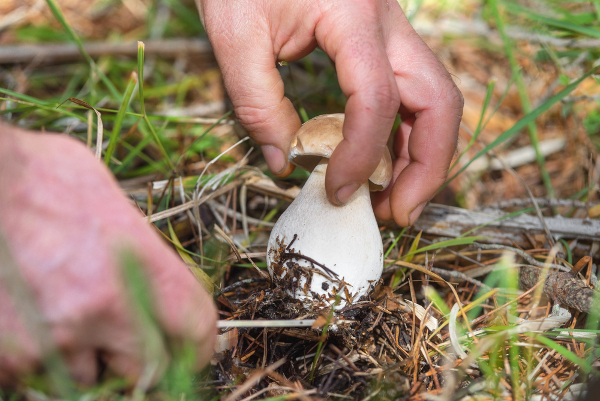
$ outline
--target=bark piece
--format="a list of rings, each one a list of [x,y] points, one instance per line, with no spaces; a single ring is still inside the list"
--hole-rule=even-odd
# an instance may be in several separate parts
[[[585,282],[578,278],[573,276],[571,272],[556,272],[550,271],[544,284],[543,292],[555,302],[582,312],[588,313],[595,306],[594,297],[594,290],[585,284]],[[529,289],[539,282],[541,271],[543,270],[537,267],[527,266],[521,268],[520,277],[520,284],[525,289]]]

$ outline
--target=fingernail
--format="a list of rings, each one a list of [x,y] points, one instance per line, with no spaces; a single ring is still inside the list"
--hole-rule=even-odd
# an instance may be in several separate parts
[[[335,197],[338,203],[342,205],[348,202],[353,194],[357,191],[360,186],[360,184],[356,183],[351,183],[353,184],[348,184],[344,186],[337,191],[335,195]]]
[[[265,145],[261,147],[261,148],[268,165],[269,169],[275,174],[280,174],[285,169],[287,165],[287,161],[282,151],[278,148],[272,145]]]
[[[423,202],[413,209],[413,210],[409,215],[409,226],[412,226],[423,210],[427,203],[428,202]]]

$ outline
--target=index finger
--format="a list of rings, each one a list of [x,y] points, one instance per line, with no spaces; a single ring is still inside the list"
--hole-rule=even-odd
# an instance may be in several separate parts
[[[329,13],[317,26],[316,31],[317,40],[322,49],[334,60],[341,89],[348,98],[343,133],[344,139],[336,148],[330,159],[326,179],[326,189],[328,197],[333,204],[344,204],[360,185],[367,181],[381,159],[384,150],[400,104],[400,96],[383,41],[384,34],[378,22],[378,10],[368,2],[347,2],[337,10]]]

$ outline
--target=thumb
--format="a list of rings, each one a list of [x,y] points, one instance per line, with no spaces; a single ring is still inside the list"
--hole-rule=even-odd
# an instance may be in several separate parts
[[[270,170],[278,176],[285,176],[290,174],[294,168],[288,161],[288,155],[292,138],[301,125],[300,119],[291,102],[284,94],[284,84],[276,66],[276,61],[268,34],[262,36],[268,40],[254,40],[254,43],[260,43],[259,48],[240,43],[230,43],[236,41],[240,38],[250,40],[244,35],[235,35],[235,39],[229,35],[227,44],[214,44],[215,54],[223,75],[225,85],[234,107],[238,119],[251,136],[261,147]],[[254,32],[252,36],[258,35]]]

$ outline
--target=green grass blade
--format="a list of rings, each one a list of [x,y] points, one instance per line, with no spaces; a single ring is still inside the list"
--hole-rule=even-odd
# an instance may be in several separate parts
[[[420,248],[411,251],[402,257],[405,258],[410,257],[416,254],[422,253],[448,247],[462,245],[468,245],[485,238],[486,237],[462,237],[449,240],[442,241]]]
[[[319,342],[313,362],[309,378],[309,383],[312,383],[316,369],[321,353],[330,324],[333,318],[334,311],[336,307],[339,303],[341,299],[339,292],[335,298],[334,303],[329,312],[327,320],[323,328],[321,335],[323,339]]]
[[[514,74],[512,74],[510,79],[505,88],[502,94],[498,100],[494,108],[488,117],[483,124],[481,130],[483,131],[487,125],[491,120],[498,110],[503,103],[514,81]],[[450,183],[451,179],[449,179],[440,188],[437,193],[439,193]],[[463,157],[462,153],[459,159]],[[453,175],[452,179],[456,177]],[[450,168],[449,171],[453,171]]]
[[[415,253],[421,238],[422,232],[419,232],[413,241],[411,245],[407,254],[401,257],[399,255],[398,259],[405,259],[406,262],[411,262]],[[402,268],[396,271],[392,280],[391,288],[394,289],[401,281],[404,275],[406,269]],[[385,269],[392,264],[384,265],[384,269]]]
[[[589,329],[575,329],[567,328],[569,329],[561,328],[555,328],[550,331],[554,331],[559,333],[566,332],[570,332],[587,333],[591,333],[600,334],[600,330],[596,329],[597,330]]]
[[[387,258],[393,249],[397,244],[407,230],[408,228],[409,227],[404,227],[398,236],[391,245],[385,253],[384,258],[385,259]]]
[[[589,331],[598,330],[600,325],[600,308],[593,308],[588,315],[586,321],[585,329]],[[600,304],[600,292],[594,291],[593,302],[596,306]]]
[[[506,2],[502,2],[508,11],[514,14],[527,16],[529,19],[557,28],[596,38],[600,38],[600,31],[596,28],[591,28],[562,20],[559,20],[536,13],[527,8],[514,3]]]
[[[511,39],[507,35],[504,26],[504,22],[497,4],[497,0],[490,0],[489,3],[492,9],[492,13],[496,21],[498,30],[504,43],[506,53],[511,67],[512,73],[516,80],[516,84],[524,113],[529,114],[532,108],[521,68],[515,57],[513,50],[514,46]],[[535,153],[536,160],[539,166],[541,174],[547,193],[550,198],[554,198],[554,189],[552,185],[551,179],[545,164],[545,159],[540,149],[538,132],[534,121],[530,121],[527,125],[531,143]]]
[[[521,383],[521,370],[519,362],[520,358],[520,348],[513,344],[518,343],[519,339],[518,335],[514,335],[509,339],[510,343],[508,346],[509,359],[511,384],[513,396],[513,400],[518,401],[522,400]]]
[[[86,51],[81,40],[71,27],[64,16],[60,7],[56,4],[55,0],[46,0],[47,3],[56,20],[61,24],[69,36],[76,44],[80,52],[89,64],[94,73],[97,74],[109,90],[114,98],[121,101],[121,96],[117,89],[103,72],[98,68],[96,64]]]
[[[414,239],[409,249],[409,252],[401,258],[403,259],[407,262],[411,263],[414,255],[417,251],[420,240],[422,233],[422,231],[417,234],[417,235]]]
[[[84,122],[87,122],[87,118],[83,116],[66,109],[57,109],[58,105],[52,105],[48,106],[43,103],[26,101],[20,98],[30,98],[29,96],[22,95],[12,91],[0,88],[0,92],[17,98],[17,99],[6,98],[0,97],[0,100],[9,101],[17,103],[22,104],[47,111],[61,114],[76,118]],[[11,109],[6,111],[7,113],[11,112],[24,111],[21,109]],[[36,102],[38,100],[32,98]]]
[[[122,103],[115,120],[109,141],[108,147],[106,151],[104,161],[106,165],[109,165],[110,161],[116,145],[121,129],[127,108],[137,81],[137,74],[133,72],[128,83]]]
[[[154,128],[153,124],[150,122],[147,115],[144,115],[143,119],[150,131],[153,139],[156,144],[163,155],[164,158],[172,171],[177,169],[171,160],[158,135]]]
[[[135,324],[134,329],[137,335],[139,350],[145,363],[144,370],[141,374],[143,378],[147,375],[153,377],[158,371],[160,362],[165,362],[165,352],[167,348],[167,336],[159,322],[155,309],[154,292],[150,284],[149,278],[140,261],[133,251],[125,249],[121,251],[121,272],[128,298],[126,306],[130,308],[131,316],[135,316]],[[135,387],[132,400],[139,400],[144,399],[141,388]]]
[[[171,241],[175,244],[177,252],[193,274],[208,292],[210,295],[214,292],[216,287],[214,283],[202,268],[196,264],[194,260],[185,251],[185,249],[179,240],[171,224],[170,219],[167,219],[167,221],[170,237],[171,235]]]
[[[28,105],[30,106],[8,109],[0,110],[0,115],[5,115],[13,113],[24,113],[37,110],[38,108],[37,106],[33,105]],[[0,97],[0,100],[5,100],[17,103],[21,103],[18,101],[14,101],[16,100]]]
[[[144,42],[138,41],[138,56],[137,60],[138,64],[138,90],[140,102],[141,114],[146,116],[144,97],[144,55],[145,47]]]
[[[450,314],[450,310],[443,299],[433,286],[430,285],[423,288],[424,296],[429,299],[434,305],[437,310],[441,312],[441,314],[446,316]]]
[[[134,157],[137,156],[142,160],[146,162],[150,168],[156,171],[160,171],[164,170],[164,163],[160,161],[157,161],[140,151],[146,146],[148,142],[152,140],[149,136],[148,139],[145,139],[142,141],[135,147],[131,145],[126,142],[122,142],[122,146],[130,152],[127,155],[124,159],[125,160],[131,161],[130,156]],[[121,164],[117,166],[114,170],[115,175],[119,171],[121,171],[125,161],[121,161]]]
[[[8,96],[11,96],[28,103],[40,107],[44,107],[51,108],[59,106],[46,101],[45,101],[23,94],[7,89],[0,87],[0,93],[4,94]],[[12,99],[4,99],[7,100],[14,100]]]
[[[135,157],[139,156],[144,159],[145,156],[142,151],[149,143],[153,139],[149,137],[145,137],[134,147],[127,147],[129,152],[121,162],[121,163],[118,167],[117,165],[113,171],[115,175],[119,173],[129,166],[129,164],[133,161]]]
[[[573,264],[572,253],[571,249],[568,243],[565,239],[561,238],[560,240],[559,238],[559,242],[563,244],[563,248],[564,247],[567,254],[567,262],[571,265]]]
[[[573,352],[569,350],[565,347],[550,339],[542,335],[531,333],[530,334],[533,338],[544,345],[554,350],[573,363],[578,366],[587,374],[591,373],[593,369],[592,365],[587,361],[581,358]]]
[[[573,91],[581,82],[595,73],[598,69],[596,66],[578,79],[568,85],[562,90],[548,99],[543,103],[529,113],[524,116],[514,125],[499,136],[492,142],[479,152],[453,175],[448,181],[452,180],[466,169],[477,159],[516,134],[522,129],[526,127],[530,122],[534,121],[542,114]]]
[[[197,143],[201,140],[214,128],[218,125],[226,118],[233,113],[233,110],[232,110],[226,113],[222,116],[216,121],[200,135],[182,152],[176,163],[176,165],[180,165],[179,164],[183,159],[187,152]]]

